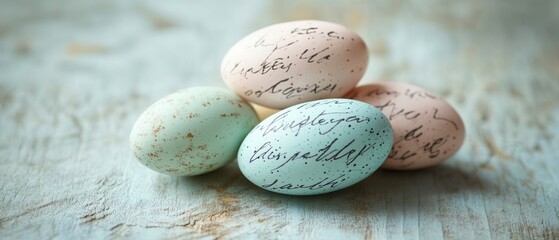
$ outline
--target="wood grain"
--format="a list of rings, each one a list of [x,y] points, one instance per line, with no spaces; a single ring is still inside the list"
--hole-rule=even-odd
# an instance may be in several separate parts
[[[164,239],[169,238],[212,239],[559,239],[559,138],[559,4],[555,1],[360,1],[244,1],[214,2],[167,1],[119,2],[105,1],[3,1],[0,11],[0,237],[4,239],[95,238]],[[224,86],[219,77],[220,60],[231,45],[243,36],[256,29],[277,22],[310,18],[328,20],[349,26],[363,36],[369,46],[370,62],[363,83],[381,80],[401,81],[419,85],[443,96],[462,114],[468,137],[459,153],[442,165],[419,171],[379,171],[355,186],[335,193],[310,197],[283,196],[258,189],[241,175],[235,163],[203,176],[183,178],[160,175],[140,165],[128,152],[128,135],[133,123],[144,109],[158,99],[174,91],[191,86],[206,85]]]

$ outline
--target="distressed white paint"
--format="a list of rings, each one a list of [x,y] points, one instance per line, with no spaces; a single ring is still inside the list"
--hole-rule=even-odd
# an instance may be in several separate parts
[[[16,239],[41,238],[189,238],[292,239],[299,236],[318,239],[489,239],[559,239],[559,138],[559,45],[559,4],[555,1],[390,1],[306,1],[302,2],[262,1],[193,2],[189,1],[37,1],[2,1],[0,9],[0,237]],[[381,79],[414,83],[446,97],[464,117],[468,135],[465,145],[457,155],[442,165],[425,170],[405,172],[379,171],[358,185],[335,193],[312,197],[283,196],[263,191],[243,178],[235,164],[213,173],[193,178],[179,178],[160,175],[141,166],[128,154],[127,139],[133,122],[146,107],[166,94],[188,86],[209,85],[225,86],[219,78],[220,60],[229,47],[248,32],[273,23],[302,18],[324,19],[348,25],[364,37],[372,57],[363,83]]]

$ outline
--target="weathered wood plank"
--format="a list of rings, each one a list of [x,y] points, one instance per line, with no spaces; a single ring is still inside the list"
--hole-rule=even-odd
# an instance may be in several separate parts
[[[322,239],[559,239],[559,148],[559,45],[559,4],[551,0],[534,3],[491,1],[450,2],[444,1],[317,1],[291,2],[270,0],[255,2],[147,2],[81,1],[62,2],[26,1],[2,2],[0,9],[0,237],[13,239],[30,238],[103,238],[276,239],[310,238]],[[323,19],[345,24],[360,33],[368,44],[371,57],[364,83],[382,79],[414,83],[446,97],[462,115],[467,131],[466,143],[457,155],[442,165],[425,170],[404,172],[380,171],[353,187],[331,194],[309,197],[284,196],[260,190],[243,177],[234,163],[221,170],[198,177],[180,178],[159,175],[139,165],[128,153],[128,135],[134,121],[145,108],[164,95],[186,87],[205,84],[223,86],[219,76],[220,59],[235,41],[256,28],[278,22],[305,18]]]

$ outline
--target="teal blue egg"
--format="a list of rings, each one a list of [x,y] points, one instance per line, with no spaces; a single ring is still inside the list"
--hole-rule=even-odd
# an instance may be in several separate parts
[[[229,90],[215,87],[195,87],[182,90],[172,94],[158,101],[145,110],[136,122],[131,131],[129,146],[136,159],[145,166],[155,171],[169,175],[182,176],[191,176],[206,173],[217,169],[234,160],[239,146],[250,130],[258,123],[259,119],[251,106]]]
[[[387,157],[393,144],[393,131],[389,121],[380,111],[369,104],[355,100],[345,99],[325,99],[295,105],[278,112],[264,120],[253,129],[242,142],[237,156],[238,164],[242,173],[254,184],[269,191],[292,195],[312,195],[326,193],[342,189],[355,184],[366,178],[379,168]]]

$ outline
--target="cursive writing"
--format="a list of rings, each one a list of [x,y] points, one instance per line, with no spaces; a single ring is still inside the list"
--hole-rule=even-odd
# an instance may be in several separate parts
[[[294,63],[288,63],[284,62],[284,58],[276,58],[271,61],[264,60],[258,67],[250,67],[248,68],[240,67],[240,62],[234,64],[233,68],[231,69],[230,73],[234,74],[238,74],[246,78],[248,74],[259,74],[264,75],[271,71],[279,70],[283,70],[286,72],[288,72]]]
[[[348,166],[352,164],[358,157],[362,156],[375,146],[376,143],[355,147],[354,145],[355,139],[345,142],[338,143],[339,139],[335,138],[316,152],[307,151],[305,152],[301,151],[291,152],[281,152],[274,148],[270,141],[266,142],[253,152],[252,156],[249,159],[249,164],[259,160],[270,160],[277,161],[278,164],[272,171],[282,168],[287,164],[299,160],[303,160],[319,162],[330,162],[342,160]]]
[[[409,150],[406,150],[400,153],[401,152],[394,147],[391,150],[391,151],[388,156],[389,159],[399,160],[404,161],[408,159],[417,155],[417,153]]]
[[[240,75],[247,79],[248,79],[249,75],[256,75],[254,74],[264,75],[276,71],[289,72],[295,64],[293,61],[298,56],[300,60],[306,60],[306,63],[314,63],[319,64],[331,58],[332,54],[329,47],[324,48],[317,51],[313,49],[306,49],[294,56],[290,59],[290,55],[283,54],[279,57],[272,57],[274,56],[278,56],[277,51],[287,48],[299,42],[299,40],[287,41],[285,38],[279,39],[275,42],[270,42],[267,38],[267,34],[262,34],[256,41],[248,43],[245,47],[245,49],[254,48],[262,48],[269,49],[268,55],[256,66],[246,66],[242,61],[234,62],[229,71],[230,74],[235,75]],[[294,28],[291,32],[291,34],[302,35],[310,35],[317,34],[322,35],[326,34],[328,38],[344,39],[335,31],[323,32],[324,31],[318,32],[318,27],[307,27],[305,28]],[[254,50],[257,51],[268,51],[266,50]],[[308,38],[310,39],[315,37],[309,36]]]
[[[327,47],[315,53],[311,53],[310,54],[309,49],[305,49],[301,54],[299,58],[299,59],[303,60],[307,60],[307,63],[311,63],[315,62],[318,64],[322,63],[325,60],[329,60],[331,56],[331,54],[323,53],[329,49],[329,47]],[[321,55],[322,53],[322,56],[318,56]]]
[[[296,28],[291,31],[291,34],[303,35],[307,35],[316,33],[318,28],[316,27],[309,27],[307,28]]]
[[[269,43],[265,40],[266,35],[263,35],[255,42],[248,47],[258,48],[261,47],[267,48],[271,48],[271,50],[268,54],[257,67],[245,67],[240,64],[243,62],[236,62],[233,66],[230,71],[231,74],[238,74],[242,76],[246,79],[248,74],[259,74],[264,75],[271,71],[282,70],[285,72],[289,72],[289,71],[293,65],[293,63],[286,60],[290,57],[282,58],[284,57],[278,57],[271,59],[271,56],[277,51],[281,49],[286,48],[298,42],[296,41],[288,42],[288,43],[281,45],[278,43]]]
[[[425,91],[419,90],[406,89],[403,93],[399,91],[393,90],[388,90],[379,87],[365,92],[363,95],[367,97],[376,96],[380,96],[384,95],[389,96],[393,95],[395,97],[405,96],[411,99],[416,98],[421,98],[426,99],[424,98],[433,99],[437,99],[439,98]],[[354,96],[351,97],[353,98],[357,96],[357,91]]]
[[[288,130],[295,132],[295,136],[298,136],[300,130],[306,127],[310,127],[319,126],[318,134],[324,135],[330,132],[335,128],[342,123],[355,123],[370,122],[370,117],[361,117],[354,115],[349,115],[349,112],[331,112],[324,110],[315,116],[310,116],[299,118],[296,120],[286,120],[286,117],[291,113],[291,109],[280,114],[273,119],[270,124],[261,126],[259,130],[263,130],[263,137],[272,132],[284,131]]]
[[[296,108],[299,109],[308,109],[320,106],[327,105],[333,105],[331,104],[338,105],[349,105],[353,104],[352,101],[350,101],[338,99],[329,100],[325,99],[326,100],[319,101],[309,102],[301,104]]]
[[[453,121],[449,119],[445,118],[444,118],[437,116],[437,114],[439,110],[440,109],[434,108],[433,119],[438,120],[445,121],[451,124],[455,127],[456,130],[458,130],[458,128],[457,124]]]
[[[302,184],[286,183],[280,184],[278,179],[276,179],[270,183],[261,185],[261,187],[268,189],[277,189],[286,190],[303,189],[316,190],[328,187],[330,188],[334,188],[338,185],[345,180],[345,174],[342,174],[336,178],[326,177],[314,183],[308,184]]]
[[[328,84],[324,86],[320,85],[316,83],[311,84],[304,87],[294,87],[292,83],[288,83],[289,79],[290,78],[286,78],[281,80],[269,87],[264,90],[258,90],[256,91],[252,90],[248,90],[243,93],[247,96],[250,96],[254,94],[257,97],[261,97],[264,93],[275,94],[279,94],[284,95],[286,99],[289,99],[303,95],[306,93],[313,93],[317,94],[323,92],[333,92],[336,88],[338,84]]]
[[[438,157],[440,153],[440,149],[439,148],[447,142],[447,139],[445,138],[437,138],[430,142],[426,143],[423,147],[423,151],[428,154],[428,155],[430,158],[434,158]]]
[[[409,120],[415,119],[421,115],[422,114],[414,110],[408,110],[404,108],[401,108],[397,107],[396,103],[391,100],[389,100],[383,104],[374,106],[376,107],[388,116],[389,120],[393,120],[394,117],[401,116]]]
[[[401,142],[417,141],[423,135],[424,125],[420,125],[415,127],[410,130],[404,135],[395,140],[394,145],[389,154],[388,158],[404,161],[416,156],[419,157],[418,152],[422,153],[430,158],[437,158],[441,153],[441,149],[448,141],[447,137],[440,137],[432,139],[431,141],[425,142],[419,147],[416,149],[411,149],[400,150],[397,148]],[[458,129],[457,124],[449,119],[444,118],[437,116],[439,109],[433,107],[434,111],[431,119],[438,120],[448,122]]]

